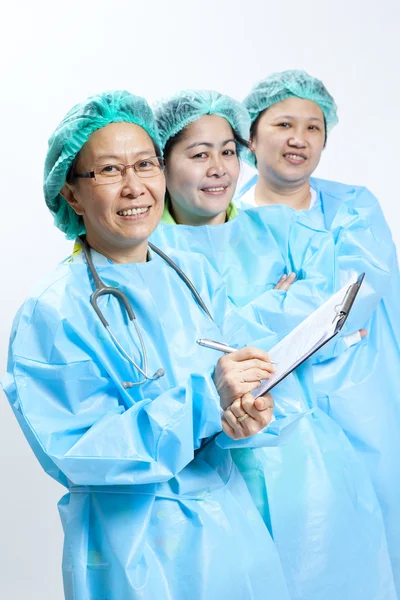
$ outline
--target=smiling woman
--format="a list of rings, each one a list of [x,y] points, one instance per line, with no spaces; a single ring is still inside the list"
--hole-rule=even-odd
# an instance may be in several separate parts
[[[348,340],[344,352],[340,352],[334,360],[316,361],[313,369],[320,405],[344,430],[367,468],[381,505],[397,591],[400,597],[400,483],[398,475],[400,468],[400,314],[398,308],[400,280],[396,251],[389,228],[377,199],[366,187],[322,180],[311,176],[318,164],[330,129],[338,122],[335,102],[322,82],[302,71],[292,70],[270,75],[255,86],[245,99],[251,120],[251,161],[257,163],[258,173],[241,191],[238,206],[254,211],[258,205],[277,217],[276,235],[282,232],[288,214],[316,232],[316,247],[321,259],[319,277],[336,291],[353,275],[365,272],[366,284],[348,324]],[[328,255],[319,244],[328,233],[334,243],[335,259]],[[294,254],[302,255],[298,239],[290,234]],[[304,293],[306,297],[313,297],[311,286]]]
[[[262,338],[261,345],[271,345],[272,334],[231,309],[221,281],[207,262],[178,251],[172,260],[147,243],[162,214],[165,185],[154,118],[145,100],[125,92],[110,92],[91,97],[70,111],[50,139],[45,171],[45,197],[59,228],[71,238],[79,235],[73,252],[22,306],[13,325],[7,374],[2,383],[15,414],[31,446],[46,471],[69,490],[59,504],[65,534],[63,568],[66,600],[110,599],[115,600],[186,600],[190,598],[262,598],[266,589],[275,600],[288,600],[288,593],[276,548],[229,453],[236,440],[252,445],[271,420],[273,404],[270,394],[256,401],[250,393],[273,371],[267,352],[250,346],[251,339]],[[203,336],[246,347],[225,357],[194,342]]]
[[[255,192],[255,200],[259,206],[268,203],[269,196],[264,189],[266,185],[279,193],[284,188],[296,193],[295,208],[308,208],[310,199],[309,177],[318,165],[326,138],[325,120],[321,108],[315,103],[310,100],[290,97],[274,105],[262,112],[254,123],[251,129],[251,150],[257,157],[257,163],[259,170],[259,180]]]
[[[82,217],[86,232],[86,239],[91,247],[116,262],[145,262],[147,254],[147,239],[160,220],[164,206],[165,180],[162,175],[163,159],[154,155],[157,151],[149,134],[141,127],[133,123],[119,122],[110,124],[94,132],[79,153],[72,172],[60,192],[76,214]]]
[[[190,90],[181,92],[156,106],[155,111],[164,150],[164,157],[166,162],[167,200],[162,222],[192,225],[219,225],[236,216],[237,212],[232,202],[239,176],[239,157],[247,146],[247,141],[249,130],[249,120],[245,108],[231,98],[213,91],[201,90]]]

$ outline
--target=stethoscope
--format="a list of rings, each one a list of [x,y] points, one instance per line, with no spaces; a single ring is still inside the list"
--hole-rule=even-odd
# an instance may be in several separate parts
[[[122,291],[110,286],[106,286],[99,276],[94,265],[91,253],[91,249],[86,239],[78,238],[82,245],[86,261],[91,275],[94,281],[95,289],[90,298],[90,302],[98,317],[110,336],[116,346],[133,367],[139,371],[144,377],[140,382],[131,382],[127,381],[121,382],[125,389],[144,384],[148,381],[156,380],[165,375],[164,369],[160,368],[151,376],[148,373],[148,365],[147,354],[143,338],[136,320],[136,316],[127,297]],[[139,341],[143,358],[143,369],[131,358],[121,345],[112,331],[98,304],[98,298],[105,295],[112,295],[118,299],[125,309],[129,319],[134,325]],[[174,261],[158,248],[149,242],[149,247],[153,252],[161,257],[178,275],[189,289],[200,307],[212,321],[213,319],[207,307],[193,284],[190,280]]]

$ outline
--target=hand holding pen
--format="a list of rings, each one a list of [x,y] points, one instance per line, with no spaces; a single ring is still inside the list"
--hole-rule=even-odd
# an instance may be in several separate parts
[[[218,360],[213,376],[215,385],[218,391],[221,401],[221,406],[224,410],[234,402],[246,394],[258,388],[264,380],[270,378],[275,369],[267,352],[251,346],[247,346],[241,349],[233,348],[222,342],[215,342],[211,340],[198,340],[197,342],[201,345],[224,353],[226,355]],[[262,399],[259,404],[263,406]]]
[[[225,353],[223,357],[218,360],[213,377],[220,399],[223,415],[222,426],[225,433],[234,439],[248,437],[257,433],[266,427],[272,419],[273,399],[270,393],[256,399],[249,393],[261,385],[261,381],[269,378],[275,370],[275,366],[271,362],[268,354],[261,349],[250,347],[236,349],[223,343],[210,340],[198,340],[198,344]]]

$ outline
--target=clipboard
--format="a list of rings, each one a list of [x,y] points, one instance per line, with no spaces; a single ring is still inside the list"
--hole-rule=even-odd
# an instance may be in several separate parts
[[[276,370],[269,379],[264,381],[252,394],[256,398],[270,391],[288,375],[337,335],[343,327],[350,313],[365,276],[364,272],[355,279],[351,280],[325,303],[308,317],[269,351],[272,360],[277,363]]]

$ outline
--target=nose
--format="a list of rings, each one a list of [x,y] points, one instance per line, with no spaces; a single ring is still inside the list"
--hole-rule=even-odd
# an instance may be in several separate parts
[[[294,130],[293,134],[289,140],[288,141],[288,145],[294,147],[298,148],[302,148],[306,147],[307,144],[303,130],[299,128],[298,128]]]
[[[146,187],[143,181],[134,170],[133,166],[129,166],[126,170],[123,180],[122,195],[127,196],[132,196],[134,199],[146,193]]]
[[[217,156],[219,157],[213,157],[210,162],[210,164],[207,171],[207,176],[211,177],[214,176],[219,178],[220,177],[224,176],[226,173],[226,168],[223,161],[222,157]]]

